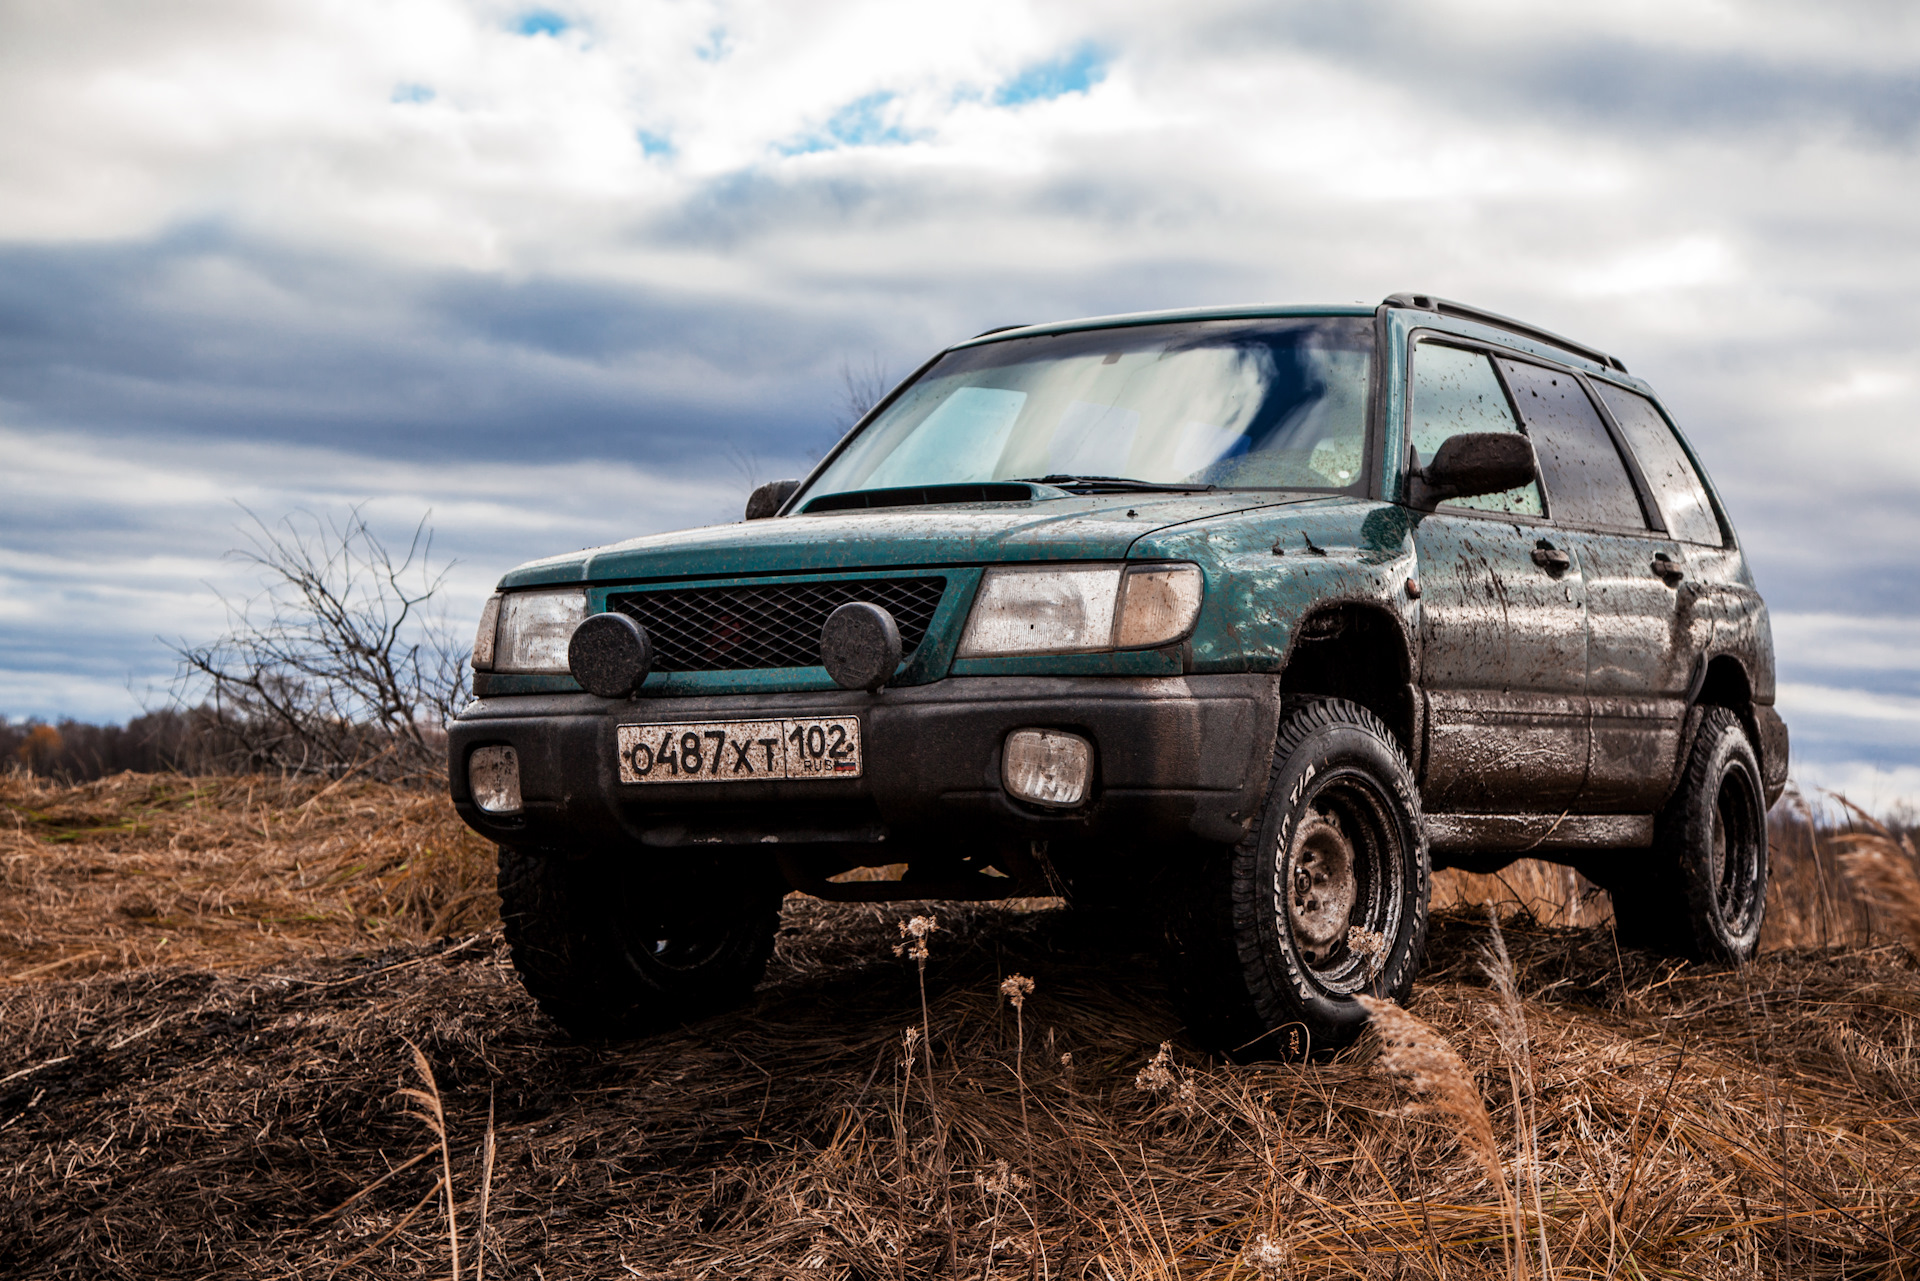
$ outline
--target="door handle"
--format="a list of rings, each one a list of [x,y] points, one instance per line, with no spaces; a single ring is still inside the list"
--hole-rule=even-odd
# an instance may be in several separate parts
[[[1567,571],[1571,565],[1571,558],[1568,552],[1550,547],[1540,546],[1532,550],[1531,557],[1534,562],[1547,571],[1549,575],[1556,576]]]
[[[1670,587],[1676,586],[1685,576],[1684,568],[1680,564],[1675,562],[1664,553],[1656,553],[1650,565],[1652,572],[1659,577]]]

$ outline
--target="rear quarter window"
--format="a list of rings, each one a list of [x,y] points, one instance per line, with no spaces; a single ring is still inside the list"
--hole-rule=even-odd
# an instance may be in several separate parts
[[[1497,363],[1503,371],[1527,430],[1534,442],[1554,520],[1569,525],[1645,531],[1646,523],[1635,487],[1609,431],[1577,378],[1568,372],[1501,358]]]
[[[1663,516],[1670,535],[1682,541],[1716,546],[1724,544],[1723,533],[1701,480],[1659,409],[1645,396],[1595,380],[1601,396],[1637,458]]]

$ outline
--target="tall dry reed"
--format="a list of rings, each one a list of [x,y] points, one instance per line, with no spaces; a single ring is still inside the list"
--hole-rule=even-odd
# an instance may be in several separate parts
[[[1472,1074],[1450,1042],[1438,1031],[1391,1000],[1362,994],[1358,997],[1382,1046],[1379,1067],[1383,1072],[1403,1079],[1414,1092],[1430,1101],[1424,1107],[1454,1125],[1462,1146],[1477,1162],[1499,1196],[1503,1212],[1509,1269],[1516,1277],[1526,1277],[1525,1244],[1518,1203],[1511,1191],[1490,1116]]]
[[[1920,961],[1920,857],[1909,834],[1894,835],[1886,826],[1843,798],[1836,798],[1857,816],[1867,830],[1842,834],[1833,839],[1840,850],[1839,861],[1851,883],[1870,904],[1880,924],[1902,942],[1914,958]]]

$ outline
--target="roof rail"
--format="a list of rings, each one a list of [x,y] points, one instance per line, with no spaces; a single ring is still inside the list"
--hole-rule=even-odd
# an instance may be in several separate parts
[[[1383,300],[1383,305],[1429,311],[1445,316],[1475,321],[1534,339],[1576,354],[1622,373],[1627,373],[1626,366],[1618,358],[1592,347],[1571,340],[1544,329],[1477,307],[1424,294],[1403,292],[1391,295]]]

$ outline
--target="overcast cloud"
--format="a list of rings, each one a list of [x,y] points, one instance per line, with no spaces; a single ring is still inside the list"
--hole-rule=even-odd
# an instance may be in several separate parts
[[[266,517],[363,501],[384,529],[404,532],[429,508],[467,611],[513,562],[634,533],[735,518],[749,479],[796,473],[835,436],[841,368],[875,360],[900,375],[941,345],[994,325],[1197,303],[1369,300],[1407,288],[1472,300],[1604,346],[1660,388],[1722,487],[1774,612],[1798,774],[1876,797],[1920,796],[1920,436],[1920,234],[1920,16],[1911,4],[1621,3],[1226,4],[601,2],[0,3],[0,646],[0,712],[118,719],[171,670],[160,636],[207,637],[222,621],[215,589],[239,589],[237,502]]]

